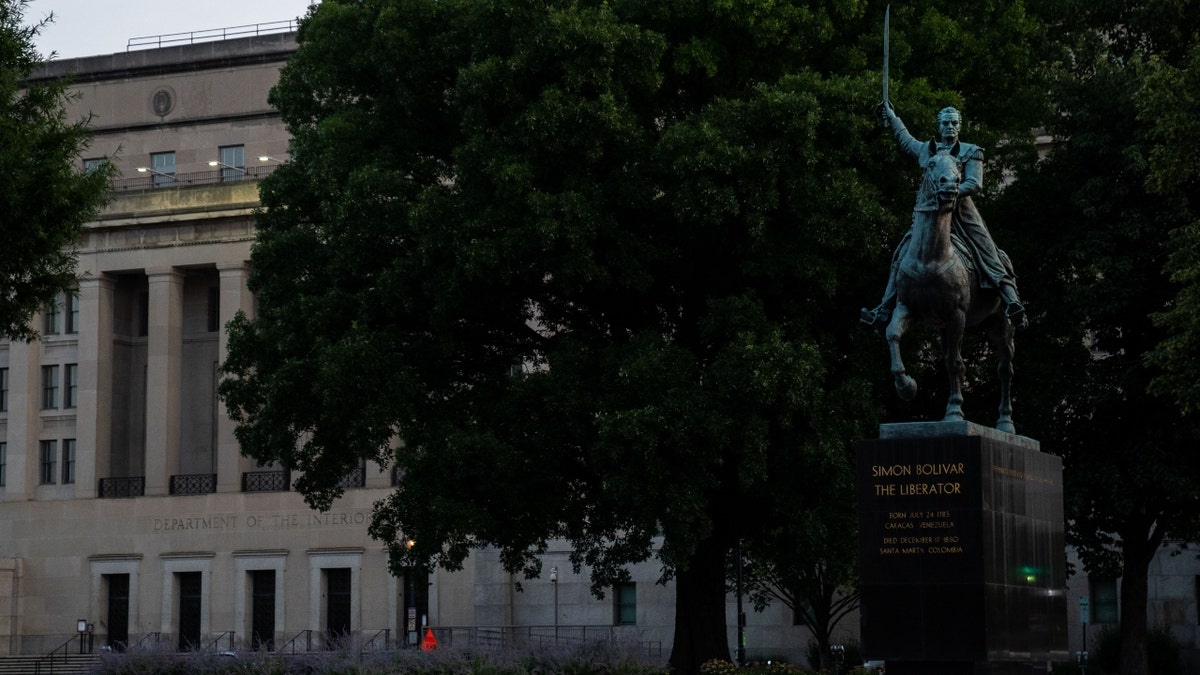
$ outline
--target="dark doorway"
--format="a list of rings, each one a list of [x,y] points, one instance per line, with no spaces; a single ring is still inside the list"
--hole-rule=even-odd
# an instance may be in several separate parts
[[[347,568],[331,568],[325,570],[327,587],[326,630],[329,646],[333,647],[348,636],[351,630],[351,570]]]
[[[275,570],[255,570],[250,572],[252,588],[251,615],[251,624],[252,650],[273,651],[273,644],[275,620],[275,607],[276,595],[275,591],[276,575]]]
[[[179,607],[178,648],[181,652],[200,648],[201,629],[202,574],[198,572],[177,573],[177,578],[179,589]]]
[[[130,584],[130,574],[111,574],[103,576],[107,589],[107,647],[116,652],[124,652],[128,643]]]

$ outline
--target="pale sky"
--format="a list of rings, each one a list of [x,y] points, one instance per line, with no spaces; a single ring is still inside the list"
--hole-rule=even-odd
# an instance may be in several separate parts
[[[30,0],[25,9],[24,18],[26,24],[34,23],[52,12],[55,20],[43,29],[35,44],[44,57],[54,50],[61,59],[125,52],[129,38],[206,31],[216,29],[293,20],[305,14],[311,0]]]

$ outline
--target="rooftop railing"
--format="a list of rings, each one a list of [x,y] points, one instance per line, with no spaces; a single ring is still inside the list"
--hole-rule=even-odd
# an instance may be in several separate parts
[[[132,177],[116,179],[112,183],[114,191],[118,192],[163,189],[224,183],[234,183],[245,180],[255,180],[270,174],[278,165],[274,164],[244,167],[244,173],[230,175],[233,171],[229,169],[218,169],[185,173],[165,174],[153,174],[148,172],[144,175],[136,175]]]
[[[127,51],[139,49],[149,49],[204,42],[208,42],[279,33],[293,32],[297,31],[297,21],[293,20],[279,21],[177,33],[129,38],[127,42]]]

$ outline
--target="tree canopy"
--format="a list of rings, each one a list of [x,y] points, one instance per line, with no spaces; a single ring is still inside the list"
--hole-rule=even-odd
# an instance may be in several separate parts
[[[1023,378],[1038,382],[1026,395],[1027,431],[1064,458],[1068,537],[1092,578],[1121,579],[1122,674],[1146,674],[1147,572],[1152,559],[1166,541],[1192,539],[1197,535],[1196,496],[1200,491],[1200,462],[1196,457],[1197,419],[1187,416],[1170,389],[1194,365],[1195,345],[1169,341],[1166,328],[1180,328],[1195,320],[1195,302],[1163,272],[1174,264],[1182,281],[1195,260],[1182,253],[1196,221],[1195,205],[1186,193],[1163,178],[1187,179],[1173,170],[1184,162],[1177,143],[1194,143],[1171,130],[1188,112],[1176,102],[1185,91],[1164,85],[1187,58],[1200,25],[1200,7],[1173,3],[1066,2],[1046,7],[1048,22],[1056,27],[1059,51],[1047,53],[1048,88],[1057,111],[1046,123],[1054,139],[1047,158],[1021,177],[1001,202],[1001,217],[1019,231],[1014,258],[1039,262],[1023,271],[1023,287],[1038,310],[1024,341]],[[1149,387],[1156,379],[1165,384],[1158,390]]]
[[[856,325],[858,307],[879,297],[891,249],[909,223],[917,169],[902,160],[876,119],[883,4],[613,1],[325,0],[300,24],[299,47],[270,96],[292,134],[292,161],[265,179],[250,281],[259,313],[233,321],[221,389],[245,453],[304,472],[296,486],[316,508],[329,507],[343,475],[365,457],[398,467],[402,484],[374,510],[371,533],[389,545],[394,567],[432,564],[455,570],[474,547],[495,546],[508,570],[536,576],[549,539],[567,539],[598,593],[627,576],[626,565],[656,557],[678,596],[672,665],[691,673],[707,658],[726,658],[724,561],[738,540],[763,553],[784,532],[818,543],[828,528],[807,526],[827,499],[850,501],[848,452],[880,419],[873,383],[887,383],[886,351],[876,336]],[[997,168],[1031,154],[1030,66],[1039,29],[1019,3],[985,2],[985,7],[930,1],[893,9],[892,99],[915,131],[932,127],[934,110],[966,100],[974,141],[996,147]]]
[[[5,150],[0,155],[0,209],[5,241],[0,256],[0,337],[29,340],[38,336],[30,324],[35,313],[75,283],[75,259],[73,251],[85,223],[92,218],[106,197],[110,172],[108,166],[84,173],[80,165],[80,154],[88,144],[88,119],[68,120],[65,105],[68,94],[65,80],[28,81],[31,74],[42,59],[32,43],[35,36],[47,27],[47,21],[32,25],[23,25],[25,0],[0,0],[0,146]]]

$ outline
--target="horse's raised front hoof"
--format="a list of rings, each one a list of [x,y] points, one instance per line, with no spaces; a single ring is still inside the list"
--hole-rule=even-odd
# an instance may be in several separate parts
[[[1002,432],[1012,434],[1016,434],[1014,422],[1009,418],[1001,418],[996,425],[996,429]]]
[[[906,374],[896,376],[895,385],[898,396],[905,401],[910,401],[914,399],[918,390],[916,380]]]

